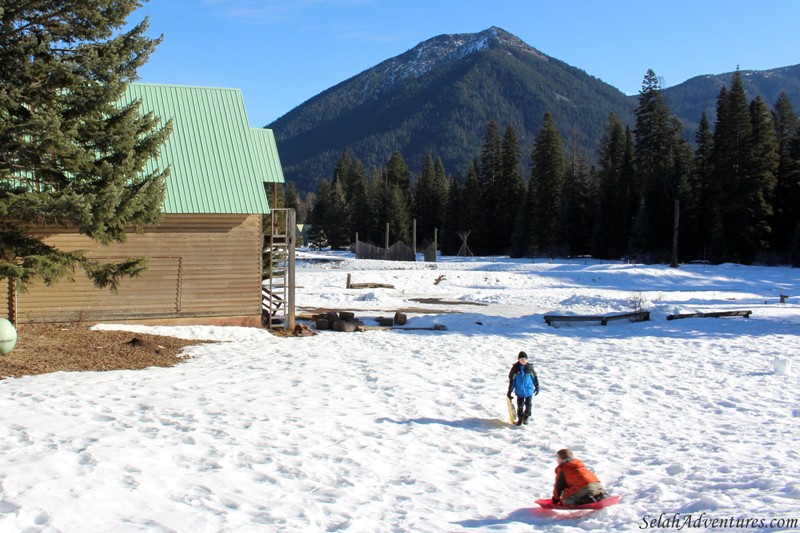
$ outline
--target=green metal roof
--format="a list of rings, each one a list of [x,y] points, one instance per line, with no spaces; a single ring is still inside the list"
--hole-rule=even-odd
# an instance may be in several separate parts
[[[267,177],[264,182],[273,183],[283,183],[285,182],[276,145],[274,134],[271,129],[253,128],[251,131],[253,138],[255,150],[255,154],[264,173]]]
[[[148,172],[170,164],[171,173],[167,181],[167,193],[162,212],[169,214],[204,213],[223,214],[268,214],[270,210],[263,184],[267,182],[284,181],[273,136],[269,139],[249,126],[241,91],[236,89],[134,83],[129,85],[121,103],[126,104],[136,99],[142,99],[142,113],[153,112],[165,121],[173,119],[173,130],[157,158],[149,163]]]

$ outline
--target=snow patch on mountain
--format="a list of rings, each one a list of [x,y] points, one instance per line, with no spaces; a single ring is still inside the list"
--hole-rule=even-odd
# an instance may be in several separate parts
[[[362,95],[376,98],[384,91],[402,81],[422,76],[444,65],[458,61],[472,54],[489,49],[496,45],[502,45],[520,50],[544,60],[550,59],[515,36],[497,27],[492,27],[479,33],[467,34],[448,34],[435,37],[421,43],[407,52],[383,62],[374,68],[380,81],[373,86],[369,80],[362,89]]]

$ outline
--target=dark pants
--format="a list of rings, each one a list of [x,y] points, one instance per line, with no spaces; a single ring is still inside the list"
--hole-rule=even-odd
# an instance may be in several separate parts
[[[517,404],[517,413],[519,419],[531,417],[532,407],[532,396],[524,397],[516,396]]]

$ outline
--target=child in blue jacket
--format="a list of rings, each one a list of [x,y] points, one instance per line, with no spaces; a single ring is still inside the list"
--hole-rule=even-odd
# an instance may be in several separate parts
[[[509,374],[509,383],[507,395],[509,399],[512,399],[512,389],[517,397],[517,418],[516,425],[527,424],[531,415],[532,407],[532,396],[537,395],[539,391],[539,384],[537,376],[532,363],[528,363],[526,353],[522,350],[518,355],[518,362],[513,365]]]

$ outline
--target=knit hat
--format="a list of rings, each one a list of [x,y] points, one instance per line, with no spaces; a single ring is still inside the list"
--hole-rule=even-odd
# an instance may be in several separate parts
[[[518,355],[518,359],[522,359],[523,358],[528,359],[526,352],[522,351],[520,351]]]

